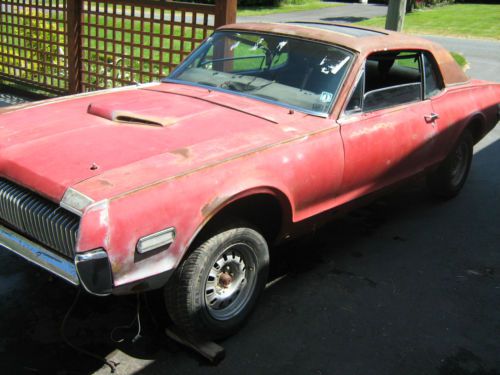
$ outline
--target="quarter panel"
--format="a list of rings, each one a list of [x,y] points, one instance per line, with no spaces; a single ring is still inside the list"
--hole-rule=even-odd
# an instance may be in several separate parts
[[[498,89],[496,93],[494,89],[500,85],[488,84],[478,81],[474,81],[470,84],[464,85],[446,89],[443,93],[432,99],[432,103],[433,109],[439,116],[437,123],[439,134],[437,142],[439,153],[439,159],[443,159],[448,155],[459,136],[472,119],[476,117],[482,119],[485,132],[489,131],[497,122],[496,106],[500,101]]]

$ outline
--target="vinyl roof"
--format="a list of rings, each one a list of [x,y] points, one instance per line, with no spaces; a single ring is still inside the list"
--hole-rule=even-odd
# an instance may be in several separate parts
[[[435,58],[443,77],[444,83],[448,85],[466,82],[468,78],[446,49],[441,46],[426,39],[402,33],[373,28],[360,27],[356,25],[337,23],[294,22],[290,23],[256,23],[239,23],[222,26],[217,30],[230,30],[252,32],[264,32],[334,44],[357,52],[364,58],[372,53],[393,50],[418,50],[429,51]]]

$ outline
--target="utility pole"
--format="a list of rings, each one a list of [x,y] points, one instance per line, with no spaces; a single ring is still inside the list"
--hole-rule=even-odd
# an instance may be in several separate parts
[[[403,26],[407,0],[389,0],[389,4],[386,18],[386,22],[385,27],[387,30],[400,31],[402,30]]]

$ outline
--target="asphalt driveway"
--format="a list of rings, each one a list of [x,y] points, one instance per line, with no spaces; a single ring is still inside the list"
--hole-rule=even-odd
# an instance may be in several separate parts
[[[500,179],[498,164],[500,152],[500,127],[477,146],[469,180],[460,196],[446,203],[430,199],[420,185],[408,187],[332,223],[315,234],[280,248],[273,258],[273,284],[266,291],[249,323],[239,334],[223,342],[227,352],[226,360],[214,367],[162,336],[162,319],[155,294],[141,301],[142,337],[132,343],[138,327],[132,323],[136,313],[136,300],[132,298],[97,298],[83,294],[68,322],[66,334],[73,343],[119,362],[118,374],[315,374],[500,375],[500,267],[500,231],[498,226]],[[110,374],[109,369],[98,361],[79,354],[65,344],[59,333],[62,320],[76,293],[72,288],[7,253],[0,253],[0,315],[0,374]]]
[[[500,176],[498,169],[500,158],[500,128],[498,127],[477,146],[469,179],[462,193],[454,200],[443,203],[429,198],[421,184],[409,186],[329,224],[317,233],[277,249],[273,257],[273,284],[268,287],[250,321],[240,333],[222,343],[228,353],[226,359],[214,368],[189,351],[166,339],[162,333],[164,321],[159,302],[161,296],[154,294],[140,300],[141,336],[132,344],[138,326],[133,321],[138,308],[135,297],[103,299],[82,295],[69,319],[65,332],[72,342],[101,356],[106,356],[118,361],[118,374],[289,374],[500,375],[500,230],[498,220],[500,212]],[[0,374],[109,374],[110,370],[99,361],[80,354],[65,344],[59,332],[64,316],[74,300],[75,290],[14,256],[0,251]],[[499,81],[500,63],[497,58],[500,43],[479,47],[490,42],[446,39],[444,45],[464,53],[472,65],[471,76]]]

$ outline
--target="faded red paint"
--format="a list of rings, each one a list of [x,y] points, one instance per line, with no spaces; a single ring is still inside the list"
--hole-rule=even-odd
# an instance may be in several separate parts
[[[287,228],[292,230],[297,223],[376,191],[427,168],[442,160],[473,116],[480,116],[485,126],[484,134],[497,123],[496,106],[500,100],[500,85],[477,81],[451,85],[462,79],[455,69],[444,77],[448,84],[442,94],[430,100],[347,118],[340,117],[341,109],[366,55],[379,48],[379,43],[350,45],[344,37],[330,41],[343,43],[359,52],[339,99],[329,118],[317,117],[256,100],[195,87],[166,83],[57,100],[3,113],[0,118],[0,175],[29,188],[58,203],[69,186],[96,201],[82,215],[77,251],[82,252],[101,247],[107,250],[112,265],[115,287],[140,280],[177,266],[195,236],[217,211],[229,203],[251,194],[264,193],[276,196],[291,215]],[[137,257],[135,247],[140,238],[168,227],[176,227],[177,238],[171,248],[149,257]],[[123,111],[159,121],[163,126],[131,124],[112,121],[115,111]],[[298,33],[296,26],[258,26],[273,32]],[[433,45],[427,49],[436,52],[436,59],[448,68],[449,62],[439,48]],[[323,40],[325,31],[303,31],[301,36]],[[412,37],[404,37],[397,45],[421,47]],[[423,116],[434,111],[441,116],[435,123],[425,123]]]

